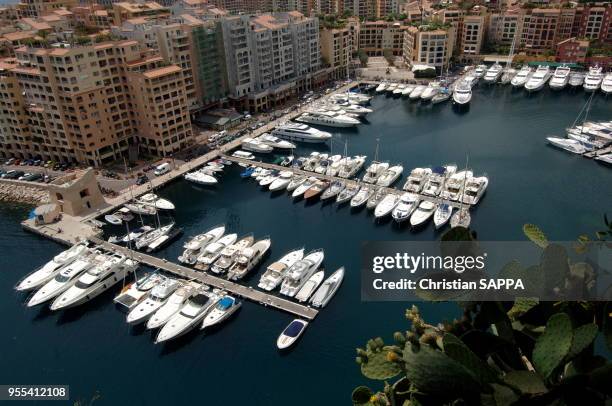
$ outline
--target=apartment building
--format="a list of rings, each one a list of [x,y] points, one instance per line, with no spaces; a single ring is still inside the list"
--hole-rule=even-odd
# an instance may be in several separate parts
[[[522,30],[523,18],[523,10],[519,9],[514,9],[512,10],[507,10],[502,13],[494,13],[489,16],[489,22],[487,30],[487,39],[490,43],[507,46],[511,46],[517,35],[517,41],[516,46],[520,46],[520,34]]]
[[[17,5],[18,14],[22,17],[39,17],[50,13],[55,10],[63,8],[68,9],[78,5],[78,0],[22,0]]]
[[[405,62],[411,65],[427,65],[435,68],[440,72],[447,67],[450,59],[453,53],[455,41],[455,29],[451,26],[446,29],[435,29],[431,30],[424,26],[420,28],[414,27],[409,27],[404,33],[404,50],[403,55]]]
[[[347,27],[335,29],[322,29],[320,32],[321,54],[324,62],[332,68],[333,77],[337,79],[344,78],[348,76],[353,51],[356,47],[356,33],[353,28]]]
[[[186,145],[192,138],[190,124],[186,106],[184,80],[178,66],[165,64],[161,57],[144,57],[136,40],[129,40],[74,47],[64,45],[47,48],[22,47],[17,49],[15,58],[2,61],[4,69],[0,74],[0,102],[4,108],[0,112],[0,126],[3,140],[0,150],[1,154],[25,157],[37,157],[59,161],[73,161],[95,166],[118,159],[134,141],[141,140],[151,154],[165,155]],[[140,111],[150,112],[150,117],[138,115]],[[152,148],[150,140],[154,140],[156,149]],[[152,127],[143,125],[150,120]],[[167,68],[161,75],[159,68]]]
[[[352,16],[358,17],[364,19],[371,19],[380,18],[380,0],[342,0],[342,9],[346,12],[350,12]]]
[[[463,18],[463,22],[461,26],[461,38],[459,52],[461,55],[470,57],[471,56],[480,55],[485,38],[485,34],[487,27],[487,16],[483,15],[468,15]]]
[[[272,0],[213,0],[209,2],[216,6],[225,10],[231,14],[249,13],[266,12],[272,11],[273,7]]]
[[[144,2],[140,3],[134,2],[118,2],[112,4],[113,18],[114,24],[118,26],[122,24],[124,21],[137,18],[147,18],[147,19],[164,17],[170,15],[169,9],[156,2]]]
[[[193,27],[192,34],[197,73],[197,83],[200,88],[201,102],[203,107],[211,106],[218,103],[226,98],[228,94],[227,74],[223,43],[221,23],[213,21],[207,21]]]
[[[523,20],[523,25],[521,35],[521,46],[530,53],[535,54],[540,54],[548,50],[554,49],[557,42],[557,30],[560,19],[560,9],[549,8],[551,9],[534,9],[529,13],[524,15]]]
[[[378,21],[369,21],[361,24],[359,32],[359,49],[363,50],[370,56],[382,56],[385,50],[390,50],[397,56],[402,55],[403,49],[404,34],[408,27],[398,22]]]
[[[558,43],[556,47],[556,62],[562,62],[585,63],[589,46],[589,40],[581,40],[574,38],[569,38]]]
[[[594,5],[587,5],[577,8],[573,27],[572,36],[610,43],[612,43],[612,4],[608,2]]]

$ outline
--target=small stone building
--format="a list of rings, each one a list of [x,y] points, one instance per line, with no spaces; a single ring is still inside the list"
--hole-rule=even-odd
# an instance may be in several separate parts
[[[54,203],[58,205],[60,211],[69,215],[76,216],[89,212],[104,205],[105,201],[101,192],[93,168],[74,172],[58,178],[48,184],[49,199],[50,203]]]

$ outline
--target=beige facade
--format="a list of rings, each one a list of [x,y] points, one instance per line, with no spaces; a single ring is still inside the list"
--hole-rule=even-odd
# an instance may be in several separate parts
[[[142,17],[143,18],[157,18],[171,15],[169,9],[156,2],[118,2],[112,4],[113,12],[114,25],[120,25],[125,21],[130,19]]]
[[[336,78],[343,78],[347,76],[349,71],[349,66],[355,46],[355,32],[349,27],[337,29],[323,29],[320,31],[321,53],[324,62],[331,67]]]
[[[471,56],[480,54],[485,37],[487,17],[483,15],[468,15],[463,18],[463,22],[461,30],[461,37],[459,54]]]
[[[542,53],[547,50],[553,50],[557,42],[557,30],[560,19],[560,9],[532,9],[530,14],[525,14],[523,18],[523,25],[521,35],[521,46],[525,48],[529,53],[538,54]]]
[[[404,33],[409,27],[398,22],[376,21],[362,23],[359,32],[359,48],[371,56],[382,56],[385,50],[391,50],[394,55],[402,55],[403,49]]]
[[[58,178],[47,185],[47,189],[49,193],[49,198],[50,204],[56,204],[59,208],[60,212],[73,216],[81,215],[92,211],[103,206],[105,202],[96,179],[95,172],[91,167],[90,169],[75,172]]]
[[[22,17],[39,17],[50,13],[55,10],[63,8],[69,9],[79,4],[78,0],[22,0],[17,6],[19,13]]]
[[[404,41],[404,58],[406,62],[412,65],[427,65],[435,68],[440,71],[446,68],[453,53],[455,38],[455,30],[452,26],[447,29],[431,30],[420,30],[415,27],[411,27],[405,32]]]

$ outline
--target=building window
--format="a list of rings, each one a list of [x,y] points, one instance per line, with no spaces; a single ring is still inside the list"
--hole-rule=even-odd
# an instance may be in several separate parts
[[[89,196],[89,192],[88,189],[84,189],[79,192],[80,197],[83,198]]]

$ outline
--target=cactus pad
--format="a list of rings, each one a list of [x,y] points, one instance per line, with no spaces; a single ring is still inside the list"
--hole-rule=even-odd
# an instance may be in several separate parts
[[[541,231],[539,227],[533,224],[525,224],[523,227],[523,231],[526,236],[533,242],[538,246],[542,248],[546,248],[548,246],[548,242],[547,238],[543,232]]]
[[[552,374],[561,364],[569,352],[572,344],[572,328],[570,319],[568,315],[564,313],[557,313],[548,319],[545,332],[540,336],[536,342],[533,354],[533,361],[538,372],[547,380]]]
[[[574,329],[573,335],[573,339],[571,347],[568,355],[566,360],[570,360],[579,354],[590,345],[595,339],[598,333],[598,326],[593,323],[589,323]]]

